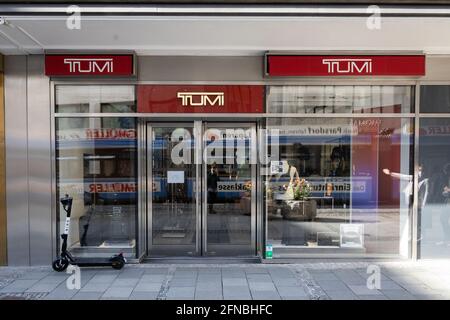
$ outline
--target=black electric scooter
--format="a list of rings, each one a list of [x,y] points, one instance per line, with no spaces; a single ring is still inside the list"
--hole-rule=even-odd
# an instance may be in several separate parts
[[[117,254],[110,258],[81,258],[73,257],[67,249],[67,243],[70,226],[70,221],[72,205],[73,198],[66,194],[65,197],[60,200],[63,208],[66,213],[66,218],[64,230],[63,234],[61,235],[62,241],[62,246],[60,255],[52,264],[53,270],[60,272],[66,270],[69,264],[80,266],[110,266],[115,269],[122,269],[126,263],[126,259],[124,257],[122,253]]]

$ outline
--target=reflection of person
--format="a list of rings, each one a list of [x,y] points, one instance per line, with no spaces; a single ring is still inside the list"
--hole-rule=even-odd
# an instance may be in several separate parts
[[[449,223],[450,213],[450,208],[446,208],[450,203],[450,163],[447,163],[443,169],[443,173],[438,181],[438,192],[440,192],[442,197],[442,201],[445,207],[440,210],[440,221],[442,226],[443,234],[443,241],[438,242],[437,245],[442,245],[446,244],[446,245],[450,246],[450,227]]]
[[[423,166],[419,164],[418,173],[418,220],[419,218],[418,225],[419,230],[418,231],[419,237],[418,241],[422,241],[423,231],[426,227],[427,220],[422,220],[422,214],[426,204],[428,196],[429,184],[429,179],[423,177]],[[387,174],[394,178],[407,182],[407,184],[404,188],[403,191],[406,205],[409,205],[411,197],[413,194],[413,186],[414,180],[413,175],[404,174],[392,172],[388,169],[383,169],[383,173]]]
[[[408,182],[403,191],[405,198],[406,203],[409,204],[410,198],[413,194],[413,175],[404,174],[400,173],[392,172],[388,169],[383,169],[383,173],[387,174],[394,178],[404,181]],[[428,179],[423,177],[423,166],[419,164],[418,176],[419,180],[418,189],[419,201],[418,205],[419,211],[425,206],[427,200],[428,194]]]
[[[338,147],[334,147],[330,156],[331,163],[331,167],[330,176],[340,177],[345,175],[345,150],[340,146]]]
[[[299,160],[301,160],[301,171],[302,175],[306,175],[306,161],[310,160],[311,156],[310,157],[310,153],[309,148],[300,143],[298,144],[294,144],[294,148],[296,149],[296,154]]]
[[[217,197],[217,189],[219,178],[218,171],[216,165],[216,163],[213,163],[210,167],[210,168],[207,174],[207,178],[208,206],[208,210],[210,214],[211,214],[215,213],[213,209],[213,205],[216,201]]]

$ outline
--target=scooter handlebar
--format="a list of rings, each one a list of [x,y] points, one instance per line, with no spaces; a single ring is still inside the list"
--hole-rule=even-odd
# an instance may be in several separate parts
[[[68,194],[66,194],[65,197],[61,198],[60,201],[62,205],[64,210],[68,213],[70,213],[73,199],[71,196],[70,198]]]

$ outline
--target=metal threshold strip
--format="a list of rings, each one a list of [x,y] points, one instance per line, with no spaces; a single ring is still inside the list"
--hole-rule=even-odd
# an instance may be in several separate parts
[[[365,5],[351,5],[347,4],[337,5],[265,5],[261,4],[257,5],[253,4],[229,5],[220,4],[212,5],[195,5],[169,4],[163,5],[131,4],[116,5],[106,4],[102,5],[84,4],[79,4],[81,14],[87,15],[150,16],[175,16],[179,15],[184,16],[348,16],[363,17],[372,15],[374,11],[368,11],[369,4]],[[380,5],[381,13],[382,16],[402,17],[450,17],[450,6],[410,5]],[[68,7],[72,4],[43,4],[39,5],[25,4],[0,4],[0,15],[21,15],[19,16],[39,15],[66,16]]]
[[[183,257],[153,258],[148,257],[144,259],[143,258],[142,263],[153,264],[213,264],[215,265],[232,264],[261,263],[261,258],[257,257],[242,258],[230,257],[231,258],[225,257]]]

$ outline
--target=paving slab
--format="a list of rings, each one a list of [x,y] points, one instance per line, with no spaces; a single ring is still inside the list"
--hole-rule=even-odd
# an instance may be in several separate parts
[[[117,279],[137,278],[141,278],[143,276],[144,272],[144,270],[140,270],[132,269],[130,270],[128,270],[124,271],[117,276]]]
[[[155,300],[158,294],[158,291],[149,291],[141,292],[133,291],[129,297],[129,300]]]
[[[381,294],[377,295],[359,295],[358,298],[360,300],[388,300],[390,299]]]
[[[17,279],[12,282],[8,285],[0,290],[0,293],[19,293],[24,292],[30,288],[38,282],[40,280],[35,279],[33,280],[31,279],[27,280]]]
[[[117,275],[114,275],[104,274],[99,273],[97,274],[91,278],[90,282],[95,283],[107,283],[111,284],[117,277]]]
[[[184,286],[186,287],[195,286],[197,282],[197,279],[195,278],[173,278],[170,283],[174,286]]]
[[[223,286],[247,286],[248,284],[248,282],[246,278],[240,278],[235,277],[237,278],[223,278],[222,281]]]
[[[65,284],[63,284],[48,294],[44,299],[47,300],[69,300],[75,296],[79,291],[80,290],[74,289],[67,289]]]
[[[164,281],[166,278],[167,277],[166,274],[149,274],[145,273],[140,279],[141,281],[148,282],[159,282],[157,283]]]
[[[234,287],[224,287],[223,290],[223,295],[225,299],[230,300],[241,300],[246,299],[250,300],[252,297],[249,289],[248,286],[238,286]]]
[[[363,285],[349,285],[348,287],[357,295],[378,295],[382,294],[379,290],[375,289],[369,289],[367,286]]]
[[[254,290],[257,291],[272,291],[276,290],[275,285],[271,282],[250,282],[249,280],[249,286],[252,291]]]
[[[103,294],[105,292],[84,292],[80,291],[72,297],[72,300],[99,300]]]
[[[198,300],[223,300],[223,297],[222,290],[196,290],[195,293],[195,299]]]
[[[308,296],[308,295],[302,287],[287,287],[281,286],[283,287],[277,287],[277,290],[279,294],[281,297],[298,296],[306,296],[304,297]]]
[[[195,295],[195,287],[170,287],[167,292],[167,298],[182,299],[193,299]]]
[[[159,292],[161,289],[162,283],[149,282],[141,281],[134,287],[134,291],[137,292]]]
[[[281,298],[279,294],[275,291],[253,291],[252,289],[251,293],[253,300],[281,300]]]
[[[90,280],[87,284],[82,287],[80,291],[83,292],[103,292],[107,290],[111,285],[111,283],[105,282],[96,283],[91,281]]]
[[[406,290],[381,290],[382,294],[384,295],[391,300],[415,300],[416,298]]]
[[[141,279],[137,278],[117,278],[112,282],[111,286],[114,287],[135,287],[139,281]]]
[[[19,278],[22,280],[40,280],[45,277],[49,275],[52,272],[46,271],[33,271],[29,272],[24,272],[22,276]]]
[[[326,291],[327,296],[332,300],[359,300],[358,296],[355,294],[350,290],[338,290],[336,291],[332,290],[330,291]]]
[[[328,291],[332,291],[345,290],[349,288],[343,281],[339,280],[316,280],[317,284],[324,290]]]
[[[319,273],[312,273],[311,276],[316,280],[323,280],[332,281],[336,281],[341,280],[332,272],[321,272]]]
[[[133,290],[133,288],[131,287],[110,287],[109,289],[105,291],[101,298],[121,298],[128,299],[130,296]]]
[[[66,280],[67,279],[61,278],[59,282],[54,280],[52,281],[45,281],[45,278],[40,280],[35,284],[33,286],[26,290],[26,292],[47,292],[47,293],[51,292],[57,288],[61,283],[65,284]]]

